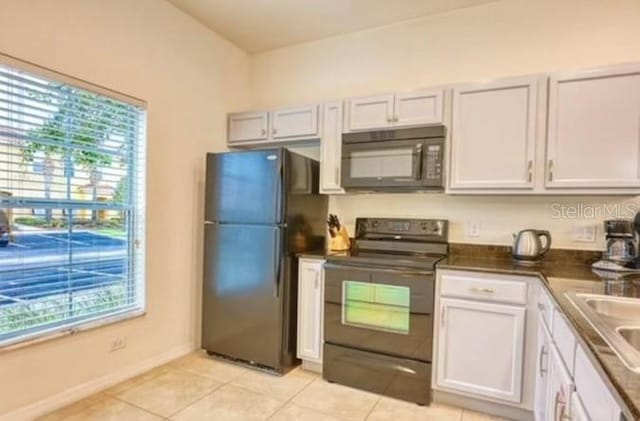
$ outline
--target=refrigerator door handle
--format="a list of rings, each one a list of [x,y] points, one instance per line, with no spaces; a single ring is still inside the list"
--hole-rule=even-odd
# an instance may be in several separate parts
[[[274,252],[275,256],[274,269],[274,297],[277,298],[279,297],[279,292],[281,269],[281,262],[282,258],[281,247],[281,229],[276,229],[277,233],[274,240]]]
[[[278,224],[284,222],[283,209],[283,200],[284,190],[286,190],[284,173],[283,170],[284,160],[286,155],[283,153],[279,158],[276,167],[275,187],[276,197],[276,220]]]

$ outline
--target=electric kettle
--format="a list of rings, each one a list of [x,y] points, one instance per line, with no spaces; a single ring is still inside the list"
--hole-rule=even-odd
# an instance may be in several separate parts
[[[551,236],[549,231],[543,230],[527,229],[520,231],[517,235],[513,233],[514,240],[513,249],[512,247],[513,258],[519,261],[525,261],[534,262],[540,260],[545,253],[548,252],[551,244]],[[545,239],[543,247],[541,239],[543,236]]]

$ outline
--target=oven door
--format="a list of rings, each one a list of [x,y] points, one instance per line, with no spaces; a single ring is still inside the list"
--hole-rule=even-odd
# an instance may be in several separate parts
[[[362,268],[343,265],[325,264],[325,342],[400,357],[413,359],[427,362],[431,360],[434,294],[434,279],[433,272],[410,271],[381,268]]]
[[[344,143],[342,151],[342,187],[347,188],[375,188],[396,186],[413,187],[422,187],[423,173],[423,158],[424,140],[389,140],[377,142],[351,143]]]

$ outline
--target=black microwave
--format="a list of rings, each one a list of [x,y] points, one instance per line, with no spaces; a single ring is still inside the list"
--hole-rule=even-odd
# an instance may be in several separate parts
[[[372,191],[395,192],[428,191],[444,191],[444,150],[446,129],[443,125],[392,130],[347,133],[342,136],[342,162],[341,177],[342,187],[348,191]]]

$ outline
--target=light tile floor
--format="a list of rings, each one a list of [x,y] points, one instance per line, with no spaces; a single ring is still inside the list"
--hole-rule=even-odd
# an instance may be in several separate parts
[[[97,394],[40,418],[43,421],[80,420],[103,421],[140,421],[171,420],[178,421],[233,420],[250,421],[255,420],[294,421],[350,421],[354,420],[381,421],[391,420],[396,421],[488,421],[497,419],[479,413],[437,404],[426,407],[384,397],[324,381],[319,375],[298,368],[282,377],[275,376],[210,358],[200,351],[152,370]]]

